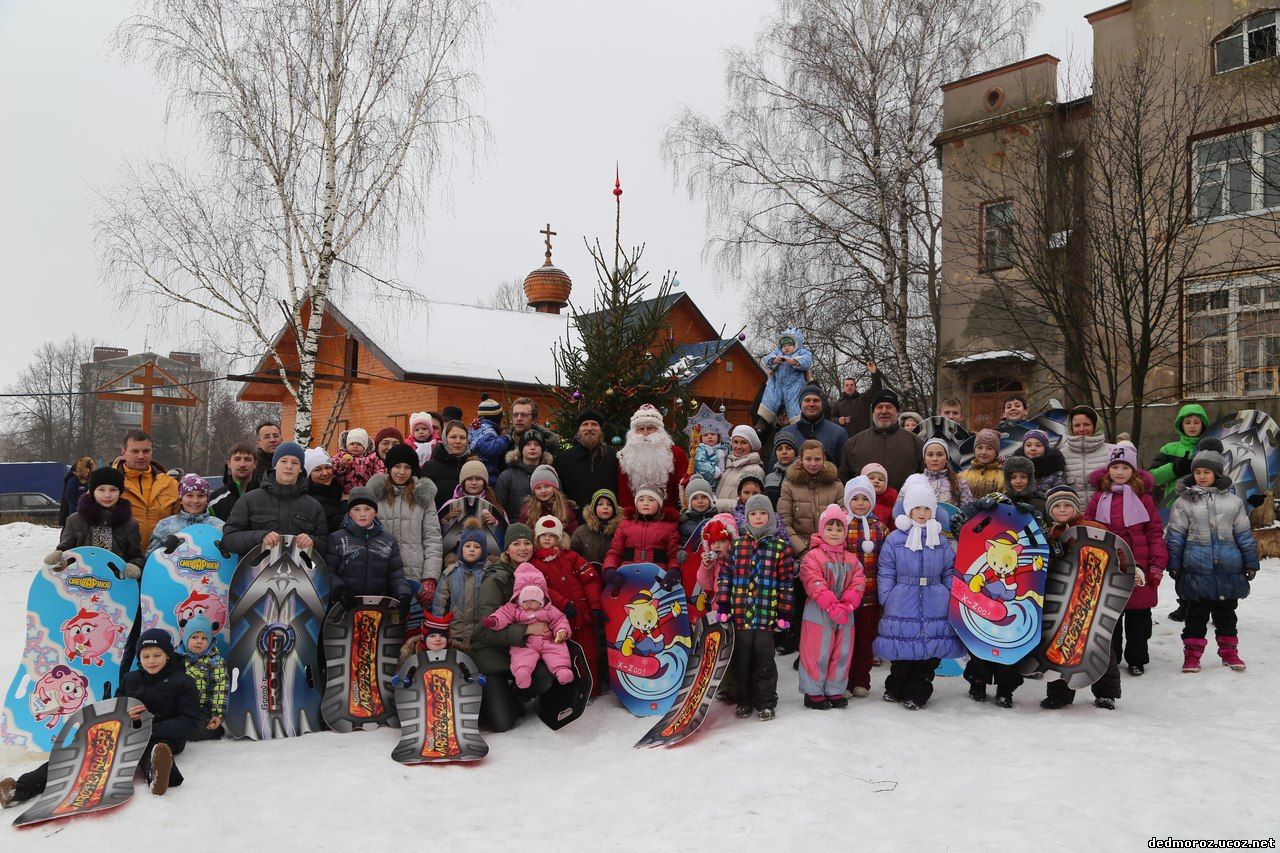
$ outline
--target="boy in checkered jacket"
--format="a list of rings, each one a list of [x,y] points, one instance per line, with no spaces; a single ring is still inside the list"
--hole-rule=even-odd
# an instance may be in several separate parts
[[[742,535],[734,541],[729,557],[719,570],[716,589],[720,622],[733,621],[735,632],[731,669],[738,696],[737,717],[746,718],[756,709],[761,720],[773,720],[777,703],[777,672],[773,632],[790,627],[785,615],[791,613],[793,580],[795,573],[794,556],[787,537],[778,534],[773,506],[766,496],[759,494],[748,498],[745,505],[746,524]]]

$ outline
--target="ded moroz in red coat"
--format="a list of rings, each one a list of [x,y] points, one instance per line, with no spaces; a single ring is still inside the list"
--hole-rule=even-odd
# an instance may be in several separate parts
[[[669,507],[675,511],[679,511],[680,480],[688,473],[689,460],[686,451],[678,446],[672,446],[673,468],[665,485],[664,507]],[[625,510],[634,506],[633,488],[638,488],[646,483],[632,483],[620,464],[619,469],[617,496],[619,505]]]
[[[613,541],[603,564],[603,570],[616,569],[621,565],[633,563],[654,563],[665,569],[671,569],[680,565],[679,555],[680,543],[677,514],[674,509],[664,506],[659,517],[652,519],[642,519],[637,517],[634,507],[623,509],[623,517],[614,535]]]
[[[1163,537],[1163,527],[1151,492],[1154,487],[1154,478],[1147,470],[1135,471],[1135,479],[1139,478],[1144,488],[1140,500],[1149,517],[1148,522],[1125,527],[1123,520],[1123,501],[1120,493],[1115,493],[1111,505],[1110,518],[1098,518],[1097,509],[1103,493],[1095,490],[1083,515],[1087,519],[1099,522],[1126,542],[1133,554],[1136,565],[1144,571],[1147,582],[1145,586],[1134,588],[1126,609],[1150,609],[1158,604],[1158,587],[1168,563],[1168,553]],[[1098,490],[1108,469],[1097,469],[1089,475],[1091,487]]]
[[[568,537],[562,536],[562,548],[537,548],[530,563],[542,573],[546,580],[551,603],[568,617],[572,630],[572,639],[582,647],[590,668],[595,692],[599,693],[605,685],[598,668],[600,651],[596,639],[596,621],[592,611],[600,611],[602,587],[600,578],[593,565],[568,548]]]

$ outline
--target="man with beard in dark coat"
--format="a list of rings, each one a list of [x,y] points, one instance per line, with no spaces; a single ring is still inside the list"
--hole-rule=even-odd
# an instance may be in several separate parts
[[[874,362],[869,362],[866,367],[871,375],[871,386],[864,392],[858,392],[856,380],[851,377],[845,377],[841,395],[831,406],[833,420],[846,431],[846,437],[851,437],[871,426],[871,401],[882,389],[882,378]]]
[[[583,410],[577,419],[578,432],[569,445],[555,454],[553,465],[560,479],[563,494],[577,505],[580,514],[590,506],[592,496],[603,488],[617,494],[619,472],[617,456],[605,441],[603,433],[604,416],[595,410]]]

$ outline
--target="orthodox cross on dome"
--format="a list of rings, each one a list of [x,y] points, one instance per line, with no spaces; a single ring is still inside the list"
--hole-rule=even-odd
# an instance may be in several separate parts
[[[552,265],[552,248],[551,237],[557,235],[557,232],[551,230],[551,226],[549,222],[544,229],[539,231],[538,233],[545,235],[545,244],[546,248],[545,255],[545,264],[549,266]]]

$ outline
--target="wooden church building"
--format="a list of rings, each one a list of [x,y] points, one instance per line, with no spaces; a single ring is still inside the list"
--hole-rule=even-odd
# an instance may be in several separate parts
[[[342,432],[360,426],[372,433],[388,424],[407,434],[408,416],[415,411],[439,412],[450,405],[459,407],[467,421],[474,417],[483,392],[502,402],[505,411],[515,397],[529,397],[537,401],[541,423],[549,417],[552,401],[547,389],[558,381],[553,348],[573,334],[571,315],[566,312],[572,288],[570,276],[552,264],[549,237],[544,264],[526,275],[523,286],[531,311],[493,309],[418,297],[358,298],[355,293],[329,302],[322,322],[313,406],[313,443],[334,452]],[[680,372],[684,396],[717,408],[723,404],[730,423],[751,423],[751,404],[766,378],[762,368],[736,337],[724,338],[686,293],[666,297],[667,333],[677,348],[671,365]],[[264,356],[238,396],[244,401],[278,403],[284,435],[292,434],[297,407],[276,374],[274,359]],[[275,347],[291,370],[297,370],[297,350],[292,330],[286,327],[277,336]]]

